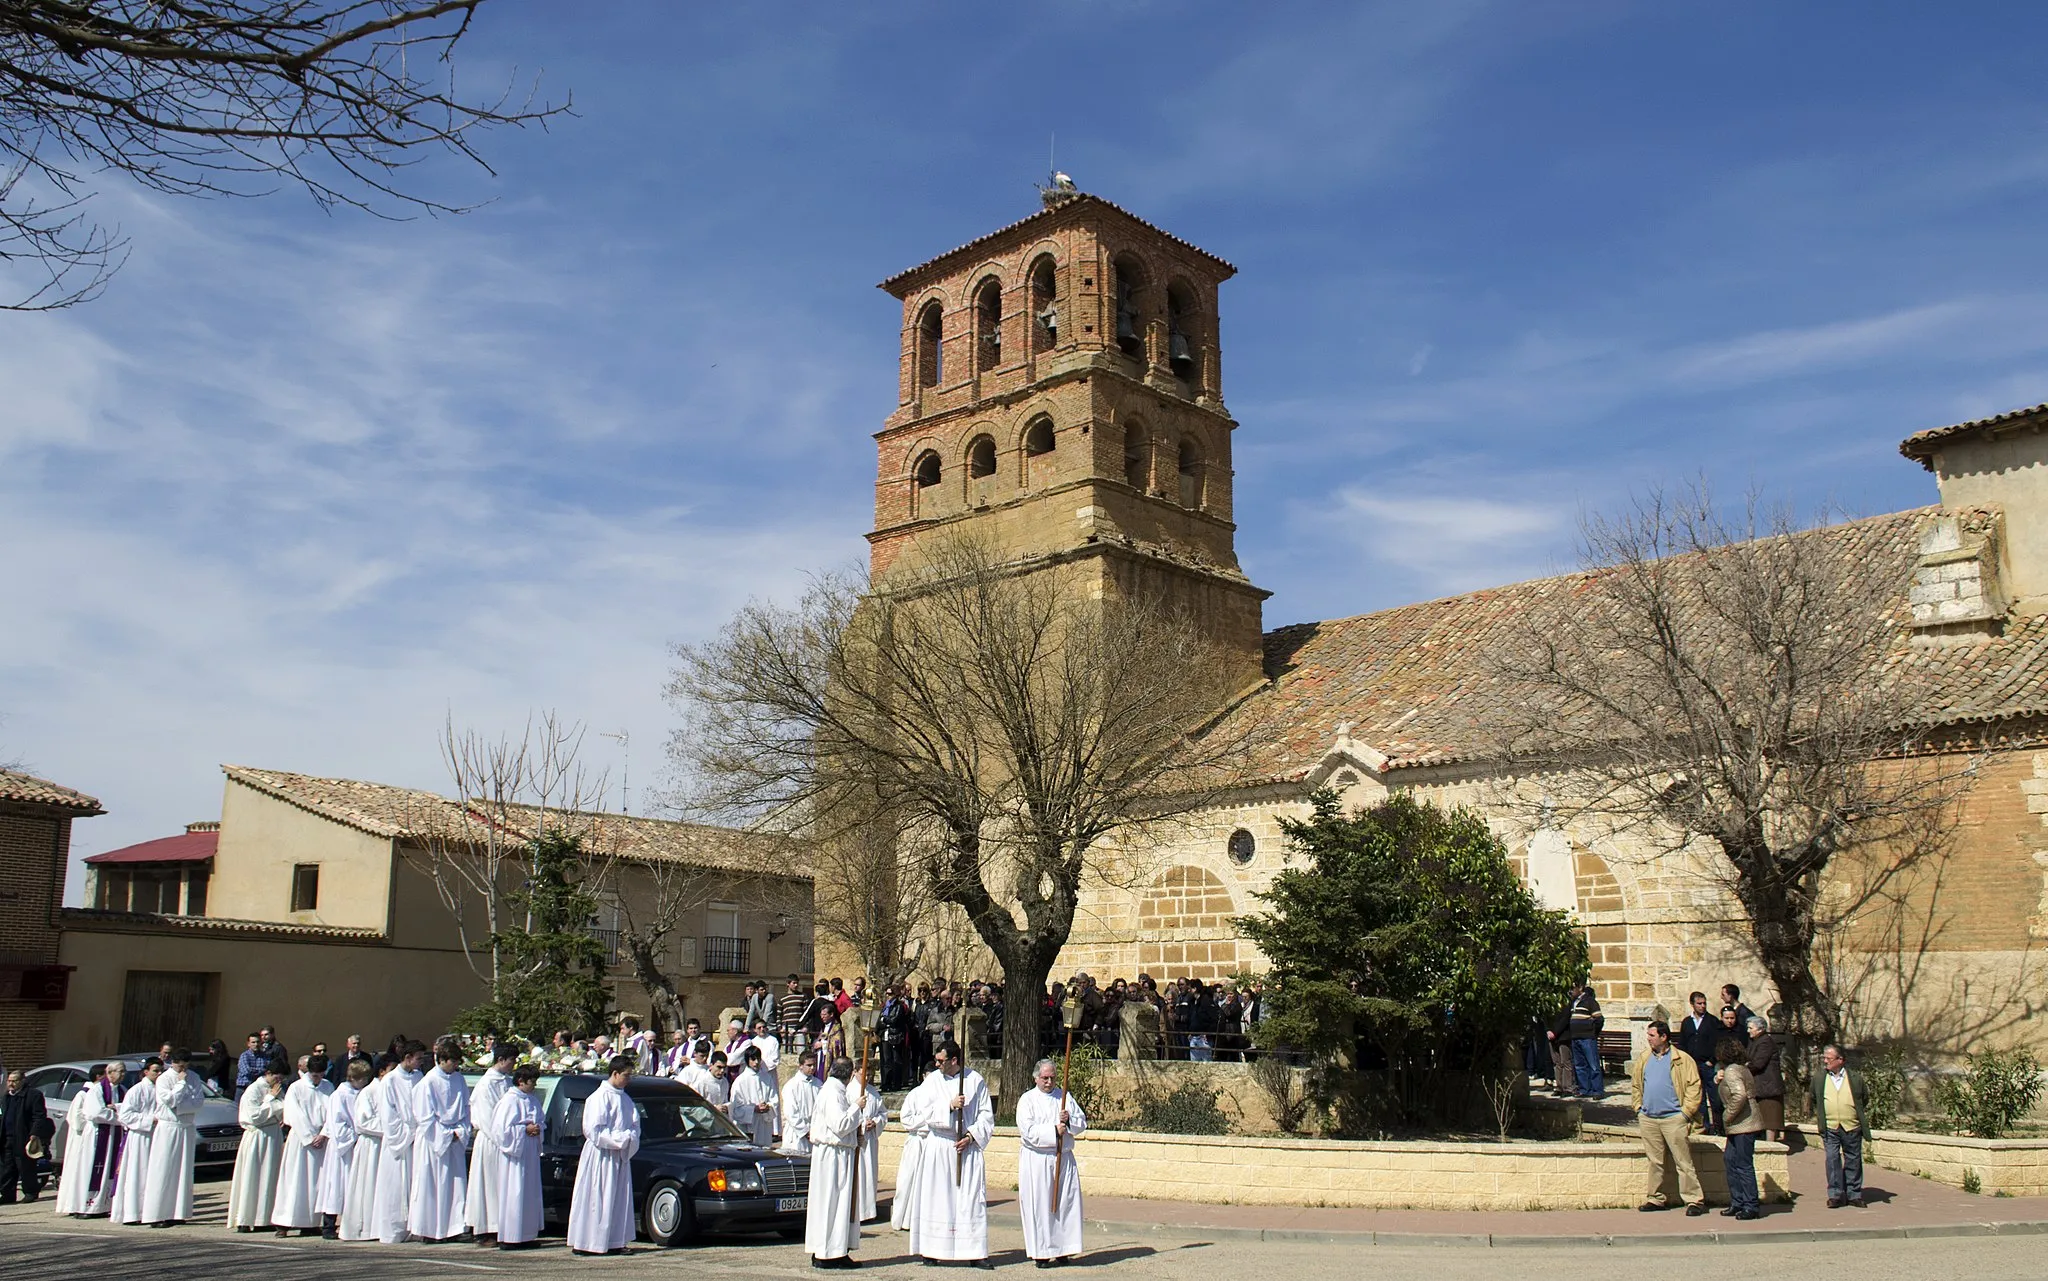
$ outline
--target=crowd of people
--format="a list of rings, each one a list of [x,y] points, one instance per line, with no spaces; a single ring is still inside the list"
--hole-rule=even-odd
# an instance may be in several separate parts
[[[781,1080],[782,1045],[772,1010],[747,1028],[735,1017],[719,1046],[691,1019],[662,1048],[631,1014],[609,1033],[536,1047],[514,1039],[441,1037],[432,1048],[401,1035],[373,1057],[354,1035],[331,1057],[323,1043],[292,1061],[269,1027],[252,1034],[243,1054],[195,1056],[175,1047],[147,1059],[133,1082],[119,1060],[97,1066],[62,1118],[68,1141],[56,1212],[160,1229],[180,1227],[192,1218],[197,1115],[209,1072],[228,1082],[243,1132],[227,1197],[226,1224],[231,1231],[384,1243],[469,1241],[511,1250],[533,1245],[542,1229],[540,1055],[606,1076],[581,1110],[582,1149],[569,1209],[567,1244],[579,1256],[622,1253],[637,1232],[630,1162],[640,1143],[640,1113],[625,1089],[634,1075],[663,1075],[686,1083],[758,1145],[811,1158],[805,1244],[816,1268],[853,1268],[861,1224],[877,1218],[879,1137],[889,1118],[872,1068],[840,1053],[830,1028],[797,1022],[794,1074]],[[986,1085],[955,1041],[941,1037],[899,1115],[906,1137],[890,1221],[925,1259],[988,1265],[984,1152],[995,1128]],[[1082,1110],[1058,1089],[1047,1059],[1019,1110],[1026,1252],[1042,1266],[1055,1266],[1080,1253],[1081,1193],[1070,1140],[1087,1125]],[[7,1097],[34,1097],[13,1073]]]

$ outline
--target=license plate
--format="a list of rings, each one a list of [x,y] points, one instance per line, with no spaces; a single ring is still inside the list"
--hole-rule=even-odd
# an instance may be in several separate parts
[[[808,1200],[807,1196],[777,1198],[776,1211],[781,1212],[803,1211],[807,1209]]]
[[[207,1141],[204,1145],[204,1150],[209,1153],[216,1153],[232,1151],[236,1149],[238,1145],[237,1140],[231,1139]]]

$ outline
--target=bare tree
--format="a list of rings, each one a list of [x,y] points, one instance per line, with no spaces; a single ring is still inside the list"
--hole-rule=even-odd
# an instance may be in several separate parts
[[[1587,571],[1540,595],[1491,655],[1506,688],[1486,712],[1500,732],[1499,755],[1558,814],[1634,841],[1647,862],[1682,867],[1694,855],[1739,903],[1750,939],[1798,1035],[1824,1039],[1836,1033],[1841,1013],[1815,973],[1816,940],[1946,848],[1956,801],[1969,775],[1970,758],[1931,752],[1912,664],[1893,661],[1904,640],[1900,611],[1913,553],[1843,529],[1803,528],[1752,500],[1743,516],[1730,521],[1699,488],[1681,495],[1651,494],[1620,520],[1589,520],[1582,533]]]
[[[687,719],[671,748],[708,811],[737,822],[778,825],[820,847],[868,827],[907,837],[898,848],[937,901],[959,905],[1002,970],[1006,1027],[1001,1094],[1015,1101],[1027,1086],[1043,987],[1070,932],[1086,871],[1112,861],[1110,850],[1211,801],[1244,778],[1248,732],[1212,729],[1230,695],[1228,669],[1195,621],[1151,599],[1101,591],[1086,567],[1008,564],[982,546],[957,542],[926,553],[874,584],[855,574],[820,578],[794,607],[750,603],[710,643],[680,648],[668,693]],[[820,901],[838,891],[821,878]]]
[[[478,977],[489,984],[493,1002],[500,998],[505,978],[504,959],[497,941],[509,926],[507,893],[523,880],[532,841],[551,826],[561,826],[564,815],[585,810],[604,794],[604,775],[589,773],[578,759],[585,729],[548,711],[529,721],[517,740],[507,735],[491,739],[473,730],[457,731],[450,716],[441,734],[441,750],[458,798],[454,802],[424,801],[404,824],[412,836],[401,845],[409,862],[428,877],[455,924],[467,960]]]
[[[43,283],[4,308],[49,310],[95,297],[121,263],[125,243],[86,214],[91,171],[119,171],[152,190],[177,195],[251,195],[279,182],[299,186],[324,206],[454,212],[459,208],[400,186],[400,172],[427,151],[448,151],[487,170],[476,135],[494,126],[544,124],[568,105],[536,105],[531,90],[505,89],[475,100],[457,94],[453,54],[484,0],[0,0],[0,259],[37,265]]]

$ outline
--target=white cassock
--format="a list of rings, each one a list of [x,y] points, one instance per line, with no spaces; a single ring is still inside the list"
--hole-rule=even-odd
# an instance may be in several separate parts
[[[542,1230],[544,1217],[540,1165],[541,1135],[527,1133],[525,1126],[544,1122],[536,1095],[513,1087],[506,1090],[493,1111],[488,1130],[479,1132],[478,1147],[489,1141],[499,1154],[499,1200],[494,1217],[500,1244],[518,1244],[536,1239]]]
[[[196,1119],[206,1096],[198,1075],[189,1071],[166,1071],[158,1079],[156,1091],[157,1123],[153,1132],[141,1214],[144,1223],[181,1222],[192,1218],[194,1166],[197,1140]]]
[[[58,1187],[55,1212],[60,1215],[85,1215],[93,1198],[91,1186],[96,1165],[94,1158],[99,1119],[103,1109],[99,1081],[95,1080],[84,1085],[70,1102],[65,1113],[66,1141],[64,1161]]]
[[[845,1258],[858,1244],[858,1231],[854,1220],[855,1176],[854,1163],[861,1141],[859,1130],[863,1112],[849,1096],[847,1083],[830,1078],[820,1087],[810,1123],[810,1161],[804,1249],[816,1259]]]
[[[1018,1204],[1021,1213],[1026,1254],[1034,1260],[1072,1257],[1082,1253],[1082,1197],[1074,1141],[1086,1128],[1086,1117],[1078,1102],[1066,1101],[1067,1138],[1064,1144],[1056,1143],[1063,1096],[1057,1088],[1049,1092],[1035,1088],[1026,1092],[1018,1103],[1016,1123],[1020,1139]],[[1056,1212],[1050,1201],[1056,1160],[1059,1180],[1059,1203]]]
[[[511,1077],[494,1066],[487,1071],[471,1093],[469,1101],[469,1117],[479,1136],[473,1143],[468,1169],[466,1223],[477,1236],[498,1233],[501,1173],[504,1157],[497,1143],[485,1141],[500,1101],[506,1093],[513,1091]]]
[[[407,1228],[413,1235],[431,1241],[456,1237],[464,1230],[467,1205],[467,1162],[465,1147],[471,1136],[468,1087],[461,1075],[438,1067],[428,1072],[413,1093],[413,1175]]]
[[[941,1260],[979,1260],[987,1257],[986,1175],[983,1152],[993,1134],[994,1120],[986,1085],[979,1073],[963,1068],[965,1103],[957,1113],[950,1105],[963,1093],[962,1077],[949,1078],[934,1070],[907,1098],[901,1113],[908,1140],[920,1146],[915,1208],[910,1228],[909,1249],[925,1258]],[[972,1140],[963,1152],[956,1152],[953,1142],[964,1134]]]
[[[238,1117],[242,1128],[229,1195],[227,1225],[230,1229],[270,1227],[283,1150],[284,1094],[272,1095],[267,1078],[259,1077],[245,1089],[238,1105]]]
[[[375,1212],[377,1191],[383,1160],[384,1125],[382,1103],[385,1082],[391,1073],[364,1086],[356,1097],[352,1111],[355,1135],[354,1155],[349,1164],[349,1175],[339,1227],[339,1235],[344,1241],[377,1240]]]
[[[327,1138],[315,1199],[315,1211],[322,1216],[333,1216],[338,1220],[345,1214],[358,1137],[354,1117],[359,1090],[354,1084],[344,1081],[328,1098],[328,1114],[322,1132]]]
[[[570,1249],[595,1254],[626,1248],[636,1234],[631,1161],[640,1144],[640,1121],[636,1105],[624,1091],[605,1080],[587,1100],[583,1114],[584,1141],[573,1190],[567,1238]]]
[[[384,1078],[380,1093],[380,1115],[384,1127],[371,1221],[376,1239],[388,1245],[406,1241],[412,1175],[413,1101],[420,1077],[415,1073],[395,1069]]]
[[[291,1084],[284,1097],[284,1123],[287,1131],[270,1222],[279,1227],[301,1229],[320,1227],[317,1205],[320,1178],[326,1157],[325,1145],[313,1143],[323,1135],[328,1117],[330,1084],[323,1079],[306,1076]]]
[[[877,1217],[880,1136],[887,1123],[887,1107],[878,1088],[871,1085],[866,1090],[864,1117],[873,1124],[867,1131],[859,1167],[862,1222],[867,1222]]]
[[[914,1221],[916,1202],[915,1187],[918,1176],[922,1149],[913,1131],[906,1133],[905,1141],[900,1151],[898,1167],[893,1185],[890,1223],[892,1228],[899,1231],[909,1231]],[[903,1117],[908,1119],[907,1103]]]
[[[117,1223],[140,1224],[151,1142],[156,1121],[155,1084],[142,1076],[127,1091],[120,1108],[120,1123],[127,1132],[110,1215]]]
[[[94,1174],[89,1183],[86,1213],[91,1216],[104,1216],[110,1213],[114,1200],[127,1131],[122,1123],[120,1111],[121,1096],[118,1087],[110,1081],[103,1080],[89,1088],[98,1094],[94,1120],[95,1132],[89,1152],[94,1158]]]
[[[781,1117],[782,1151],[801,1154],[810,1152],[809,1126],[822,1088],[816,1077],[801,1072],[781,1089]]]
[[[707,1067],[698,1065],[692,1062],[682,1073],[678,1079],[695,1091],[720,1112],[724,1112],[728,1101],[725,1081]]]
[[[771,1149],[775,1144],[775,1132],[779,1100],[774,1085],[765,1082],[757,1072],[743,1070],[732,1084],[729,1114],[736,1125],[747,1132],[755,1145]],[[765,1110],[757,1110],[765,1103]]]

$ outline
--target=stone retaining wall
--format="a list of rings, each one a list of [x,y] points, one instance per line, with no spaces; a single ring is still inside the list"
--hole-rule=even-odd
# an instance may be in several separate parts
[[[1962,1188],[1966,1171],[1975,1170],[1983,1195],[2048,1196],[2048,1140],[1997,1140],[1924,1134],[1906,1131],[1874,1130],[1865,1156],[1870,1162],[1890,1170],[1926,1177]]]
[[[1533,1143],[1375,1142],[1164,1135],[1092,1130],[1078,1141],[1084,1188],[1099,1195],[1228,1204],[1499,1210],[1633,1207],[1643,1199],[1645,1160],[1639,1144],[1630,1141]],[[1789,1186],[1785,1147],[1761,1143],[1756,1154],[1760,1189],[1766,1201],[1784,1200]],[[1016,1189],[1017,1141],[1015,1129],[1000,1128],[987,1156],[991,1189]],[[1727,1203],[1719,1139],[1694,1137],[1694,1160],[1710,1202]],[[904,1135],[892,1127],[882,1137],[882,1172],[894,1176]]]

